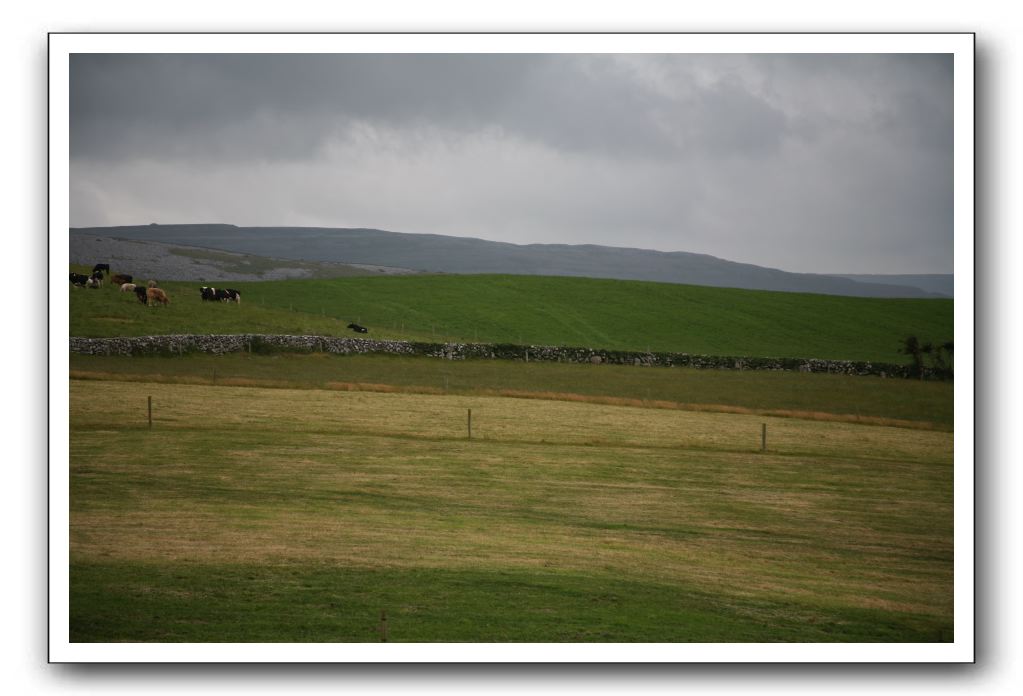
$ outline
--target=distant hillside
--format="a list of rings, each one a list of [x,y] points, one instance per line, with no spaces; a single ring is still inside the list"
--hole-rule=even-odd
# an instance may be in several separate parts
[[[858,274],[840,274],[836,277],[841,277],[864,283],[874,283],[886,285],[900,285],[918,288],[926,292],[948,297],[954,297],[954,274],[912,274],[890,275]]]
[[[114,273],[127,273],[138,278],[165,280],[189,280],[207,282],[275,280],[293,278],[326,278],[407,273],[411,271],[389,267],[279,259],[208,248],[166,244],[161,242],[129,240],[76,232],[69,236],[69,263],[84,266],[86,272],[96,263],[109,263]]]
[[[706,286],[867,297],[933,297],[937,295],[914,287],[862,282],[838,276],[793,273],[720,259],[709,255],[588,245],[539,244],[519,245],[477,239],[425,234],[410,234],[367,229],[288,227],[240,227],[218,224],[171,225],[154,225],[71,229],[72,234],[88,234],[202,247],[283,259],[354,264],[374,264],[434,272],[466,274],[496,273],[525,275],[564,276],[656,281]]]

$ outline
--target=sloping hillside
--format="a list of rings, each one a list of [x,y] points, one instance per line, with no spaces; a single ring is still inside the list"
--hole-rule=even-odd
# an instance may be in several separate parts
[[[926,292],[934,293],[943,296],[954,297],[954,276],[950,274],[907,274],[903,275],[881,274],[840,274],[839,276],[863,283],[875,283],[889,285],[902,285],[920,288]]]
[[[353,320],[370,328],[370,338],[555,345],[708,354],[905,362],[897,350],[905,335],[914,334],[924,341],[942,342],[952,338],[953,308],[952,300],[876,299],[716,288],[650,282],[554,277],[495,275],[423,275],[233,283],[245,300],[239,305],[201,302],[198,283],[161,283],[171,296],[170,307],[148,308],[110,287],[98,291],[70,288],[71,336],[100,336],[193,333],[305,333],[348,334],[345,325]]]
[[[207,225],[151,225],[76,229],[71,235],[87,234],[217,249],[282,259],[353,264],[375,264],[432,272],[471,274],[491,273],[645,280],[708,286],[869,297],[930,297],[934,295],[918,288],[874,282],[866,283],[836,276],[796,273],[733,262],[702,254],[586,245],[537,244],[519,245],[468,238],[423,234],[408,234],[369,229],[285,227],[241,227],[211,224]]]
[[[412,272],[407,270],[378,266],[280,259],[208,248],[175,245],[154,241],[138,241],[87,234],[72,234],[69,241],[69,262],[89,269],[96,263],[108,263],[115,273],[125,272],[140,278],[165,280],[190,280],[215,282],[246,280],[251,281],[296,278],[329,278]]]

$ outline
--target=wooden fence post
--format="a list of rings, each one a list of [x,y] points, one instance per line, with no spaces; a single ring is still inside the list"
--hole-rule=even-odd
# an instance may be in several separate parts
[[[151,430],[152,426],[152,397],[148,395],[148,426]]]
[[[470,441],[472,436],[471,415],[471,409],[468,409],[468,419],[467,423],[468,427],[468,438]]]
[[[381,642],[387,642],[388,638],[387,621],[386,611],[382,609],[380,620],[380,628]]]
[[[766,423],[762,423],[761,442],[761,451],[766,451],[766,447],[767,429]]]

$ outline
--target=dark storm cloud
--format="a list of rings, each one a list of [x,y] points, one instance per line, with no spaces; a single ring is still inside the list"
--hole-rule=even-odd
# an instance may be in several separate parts
[[[538,141],[558,149],[601,152],[622,156],[657,156],[691,148],[756,151],[776,146],[785,129],[784,116],[728,79],[679,101],[651,91],[614,65],[614,58],[531,55],[364,55],[342,56],[296,55],[144,55],[131,57],[87,54],[73,57],[71,75],[72,157],[117,158],[126,156],[264,158],[303,158],[314,154],[330,138],[343,136],[353,123],[365,121],[394,128],[424,128],[461,134],[497,127],[510,135]]]
[[[286,224],[365,226],[526,242],[594,243],[701,252],[790,270],[848,272],[949,272],[952,256],[952,62],[949,56],[830,55],[368,55],[81,55],[71,57],[71,189],[73,224],[132,224],[145,221],[218,221],[257,225]]]
[[[117,158],[130,155],[249,158],[303,158],[315,153],[324,141],[348,128],[351,122],[363,120],[394,127],[439,123],[454,129],[475,128],[488,120],[488,114],[502,108],[502,99],[530,69],[531,58],[509,63],[486,56],[470,61],[443,55],[412,56],[394,55],[317,56],[293,55],[202,55],[94,56],[74,56],[71,76],[72,156]]]

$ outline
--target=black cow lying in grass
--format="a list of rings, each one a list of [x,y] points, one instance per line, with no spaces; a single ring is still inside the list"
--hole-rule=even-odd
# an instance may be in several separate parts
[[[367,328],[354,323],[350,323],[347,327],[358,333],[369,333]]]

